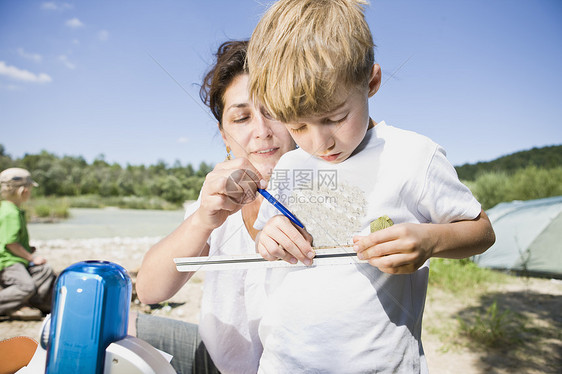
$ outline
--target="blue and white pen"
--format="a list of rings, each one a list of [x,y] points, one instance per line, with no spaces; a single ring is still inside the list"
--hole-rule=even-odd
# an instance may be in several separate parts
[[[300,227],[304,229],[304,225],[285,207],[267,191],[264,189],[258,188],[258,192],[269,202],[275,207],[285,216],[295,224]]]

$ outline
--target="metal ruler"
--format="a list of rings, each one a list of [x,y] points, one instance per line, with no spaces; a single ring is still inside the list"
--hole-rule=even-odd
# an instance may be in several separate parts
[[[259,253],[252,254],[225,256],[190,257],[176,258],[174,260],[177,270],[181,272],[210,271],[224,270],[266,268],[289,267],[308,267],[302,263],[292,264],[282,260],[272,261],[265,260]],[[356,254],[351,245],[346,246],[328,247],[313,247],[316,254],[310,267],[329,265],[339,265],[363,263],[368,261],[358,259]]]

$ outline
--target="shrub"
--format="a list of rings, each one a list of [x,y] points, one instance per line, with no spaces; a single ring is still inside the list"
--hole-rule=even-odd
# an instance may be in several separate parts
[[[28,212],[29,220],[33,220],[37,218],[44,219],[48,218],[53,219],[61,219],[68,218],[70,214],[69,209],[69,204],[67,199],[63,198],[37,198],[39,199],[34,199],[26,203],[25,208]]]
[[[529,166],[510,175],[504,172],[488,172],[481,174],[472,182],[465,182],[475,196],[481,203],[484,209],[489,209],[501,202],[516,200],[527,200],[543,198],[562,195],[562,167],[558,167],[549,169],[542,169],[535,166]]]
[[[495,300],[483,313],[479,312],[475,314],[473,320],[468,321],[458,318],[459,328],[460,334],[469,337],[473,343],[489,348],[504,348],[519,343],[522,338],[522,332],[527,330],[525,318],[521,315],[513,312],[508,309],[500,310]]]

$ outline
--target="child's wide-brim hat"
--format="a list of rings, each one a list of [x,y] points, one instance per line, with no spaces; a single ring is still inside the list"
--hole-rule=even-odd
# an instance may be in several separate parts
[[[36,187],[39,185],[32,179],[30,172],[26,170],[21,168],[10,168],[5,170],[0,173],[0,184],[8,184],[14,186],[28,186],[32,185]]]

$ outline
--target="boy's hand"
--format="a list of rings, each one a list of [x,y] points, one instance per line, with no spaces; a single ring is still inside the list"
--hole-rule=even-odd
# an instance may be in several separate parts
[[[45,258],[41,256],[34,256],[32,262],[36,265],[41,265],[46,263],[47,262],[46,258]]]
[[[354,249],[358,254],[358,258],[362,260],[367,260],[373,266],[384,272],[392,274],[403,274],[412,273],[422,266],[425,261],[430,258],[436,245],[429,232],[427,225],[419,224],[406,223],[392,226],[388,228],[372,233],[367,236],[353,236]]]
[[[274,261],[280,259],[284,260],[292,264],[296,264],[298,260],[308,266],[312,264],[312,259],[315,254],[311,246],[312,240],[312,236],[304,230],[297,227],[286,217],[282,215],[278,215],[271,218],[260,233],[256,239],[256,249],[267,261]]]

